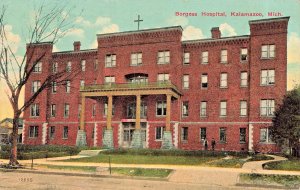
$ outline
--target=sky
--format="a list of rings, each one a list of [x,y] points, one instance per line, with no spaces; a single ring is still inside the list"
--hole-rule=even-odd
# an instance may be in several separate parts
[[[213,27],[220,27],[223,36],[245,35],[250,33],[248,21],[253,20],[271,18],[267,12],[279,12],[283,16],[290,16],[288,31],[288,90],[292,89],[296,84],[300,84],[300,0],[96,0],[53,0],[49,1],[35,0],[0,0],[0,6],[6,6],[7,10],[5,19],[6,29],[13,51],[19,56],[24,55],[26,44],[26,36],[28,36],[28,29],[32,22],[32,18],[38,6],[45,4],[46,8],[50,8],[53,6],[66,6],[65,11],[60,14],[65,15],[73,22],[73,27],[58,43],[54,45],[54,51],[60,51],[73,50],[73,41],[81,41],[81,49],[85,49],[96,48],[96,34],[128,31],[137,30],[137,23],[134,22],[139,14],[143,20],[140,24],[140,29],[146,29],[181,25],[183,29],[183,40],[200,39],[211,37],[210,30]],[[6,117],[12,117],[12,113],[5,91],[2,81],[0,81],[0,120]],[[262,16],[246,17],[234,17],[229,15],[232,12],[262,13]],[[225,12],[227,16],[223,17],[201,16],[201,12]],[[176,12],[187,13],[197,13],[197,16],[176,16]]]

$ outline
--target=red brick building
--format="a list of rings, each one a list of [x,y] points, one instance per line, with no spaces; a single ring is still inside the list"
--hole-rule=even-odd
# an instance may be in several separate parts
[[[203,141],[207,138],[209,150],[214,137],[216,150],[251,151],[279,151],[278,147],[270,140],[268,128],[272,123],[273,111],[286,93],[287,71],[287,29],[289,17],[249,21],[250,29],[250,35],[227,37],[222,37],[219,28],[211,28],[212,38],[186,41],[182,41],[182,28],[179,26],[97,35],[98,49],[80,50],[80,42],[74,42],[74,51],[60,52],[52,52],[52,43],[28,44],[27,52],[35,51],[35,55],[46,54],[35,67],[34,72],[26,85],[25,99],[29,98],[49,73],[65,69],[70,72],[79,67],[81,71],[76,77],[62,86],[53,84],[52,88],[44,91],[24,114],[25,125],[24,130],[24,144],[45,144],[80,145],[113,147],[156,148],[176,148],[194,150],[200,150],[204,149]]]

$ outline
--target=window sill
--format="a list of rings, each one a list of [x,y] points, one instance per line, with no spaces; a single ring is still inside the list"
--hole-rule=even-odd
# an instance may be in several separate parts
[[[156,117],[161,118],[165,118],[167,116],[165,115],[156,115]]]
[[[144,65],[141,63],[142,64],[138,64],[136,65],[130,64],[131,67],[136,67]]]
[[[243,118],[247,118],[249,116],[245,115],[241,115],[238,117]]]
[[[201,65],[208,65],[210,63],[208,62],[202,62]]]
[[[228,86],[224,87],[221,87],[220,85],[220,89],[228,89]]]
[[[246,142],[242,141],[244,142],[238,142],[241,144],[246,144]]]
[[[39,116],[30,116],[30,118],[39,118]]]
[[[228,62],[219,62],[222,64],[228,64]]]
[[[268,116],[264,116],[260,115],[261,118],[274,118],[276,116],[274,115]]]
[[[62,140],[68,140],[68,138],[62,138]]]
[[[249,86],[240,86],[240,88],[247,88]]]
[[[276,145],[276,143],[272,142],[259,142],[259,144],[266,145]]]
[[[164,140],[162,139],[155,139],[156,142],[162,142]]]
[[[156,63],[159,65],[166,65],[171,63]]]
[[[207,114],[206,116],[200,116],[200,118],[207,119],[208,118]]]
[[[274,57],[262,57],[259,59],[264,60],[272,60],[276,58]]]
[[[270,87],[275,86],[275,82],[274,84],[260,84],[261,87]]]
[[[201,90],[207,90],[209,88],[207,87],[201,87]]]
[[[218,116],[221,118],[227,118],[227,116]]]
[[[241,65],[242,64],[244,64],[248,63],[248,60],[240,60]]]

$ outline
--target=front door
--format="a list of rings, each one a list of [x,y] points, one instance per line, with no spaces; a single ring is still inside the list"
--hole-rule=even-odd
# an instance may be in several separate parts
[[[131,144],[132,140],[132,138],[135,128],[135,123],[133,122],[124,122],[123,125],[123,142],[122,147],[125,148],[129,148]],[[141,130],[143,134],[142,138],[144,147],[146,146],[146,124],[147,123],[143,122],[141,124]]]

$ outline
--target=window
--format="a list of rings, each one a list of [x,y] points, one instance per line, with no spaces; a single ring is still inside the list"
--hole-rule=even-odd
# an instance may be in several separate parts
[[[99,65],[97,57],[94,61],[94,70],[98,70]]]
[[[248,49],[246,48],[241,48],[240,55],[240,60],[243,62],[248,60]]]
[[[219,139],[221,143],[225,143],[226,141],[226,128],[220,128],[219,131]]]
[[[50,126],[49,131],[49,138],[52,139],[54,138],[55,132],[55,126]]]
[[[271,134],[269,128],[261,128],[260,131],[260,142],[265,143],[273,143],[272,139],[271,138]]]
[[[206,117],[207,115],[207,102],[206,101],[202,101],[200,104],[200,117]]]
[[[68,126],[64,126],[63,131],[63,139],[67,139],[68,137]]]
[[[240,85],[242,87],[247,87],[248,83],[248,76],[247,72],[243,71],[242,73],[241,71],[241,77],[240,75],[241,80]]]
[[[189,102],[188,101],[184,101],[182,104],[182,115],[183,117],[187,117],[189,114],[189,104],[188,106]]]
[[[107,54],[105,58],[105,67],[115,67],[116,65],[116,54]]]
[[[70,109],[68,108],[70,108],[69,104],[64,104],[64,117],[69,117],[69,113]]]
[[[261,70],[261,85],[274,85],[275,83],[275,70]]]
[[[204,89],[208,88],[208,75],[205,73],[201,75],[201,88],[205,88]]]
[[[181,140],[183,141],[187,141],[188,139],[188,127],[182,127],[181,130]]]
[[[220,104],[220,116],[223,117],[227,116],[227,101],[221,101]]]
[[[52,93],[56,93],[57,91],[57,84],[54,80],[51,85],[51,91]]]
[[[104,116],[107,116],[108,110],[108,103],[105,103],[104,106]],[[114,115],[114,109],[115,111],[114,107],[114,103],[112,106],[112,115]]]
[[[183,64],[190,64],[190,53],[189,52],[186,52],[184,53]]]
[[[30,126],[29,129],[29,137],[32,138],[37,138],[38,136],[38,126]]]
[[[57,73],[58,71],[58,63],[56,62],[52,64],[52,71],[53,73]]]
[[[33,81],[32,84],[32,93],[36,93],[41,86],[41,82],[39,81]]]
[[[221,50],[221,63],[227,63],[228,59],[227,54],[227,50]]]
[[[200,128],[200,140],[202,141],[206,139],[206,128]]]
[[[240,143],[245,143],[246,141],[246,128],[240,128]]]
[[[183,75],[183,87],[184,89],[188,89],[189,87],[189,75]]]
[[[243,100],[241,101],[240,102],[240,116],[247,116],[247,101]]]
[[[81,71],[83,71],[83,73],[86,69],[86,60],[81,60]]]
[[[55,117],[56,115],[56,104],[51,104],[50,111],[50,113],[51,117]]]
[[[85,81],[84,80],[80,80],[80,88],[83,88],[85,85]]]
[[[274,116],[275,106],[275,100],[269,99],[265,99],[267,100],[261,100],[260,103],[260,115],[263,116]]]
[[[220,76],[220,88],[227,88],[227,73],[221,73]]]
[[[158,60],[157,64],[166,64],[170,63],[170,51],[159,51],[158,54]]]
[[[31,107],[31,112],[30,112],[32,117],[38,117],[39,115],[39,104],[32,104]]]
[[[115,77],[113,76],[106,76],[105,79],[104,83],[105,82],[107,84],[115,83]]]
[[[262,45],[261,48],[261,58],[263,59],[267,59],[274,58],[275,56],[275,45]]]
[[[158,140],[162,140],[163,138],[163,134],[165,130],[165,127],[156,127],[155,135],[155,139]]]
[[[66,67],[66,72],[71,72],[72,64],[70,61],[68,61]]]
[[[33,68],[33,73],[41,73],[42,71],[42,62],[39,62],[35,63],[35,64]]]
[[[71,82],[68,80],[67,79],[65,86],[66,93],[70,93],[71,87]]]
[[[131,66],[135,66],[143,64],[142,63],[142,53],[132,53],[131,56]]]
[[[203,53],[202,51],[202,62],[200,63],[204,64],[208,64],[208,55],[209,55],[208,51],[204,51]]]
[[[169,81],[169,74],[164,73],[162,74],[158,74],[157,79],[158,83],[159,82]]]
[[[158,101],[156,104],[156,116],[165,116],[166,114],[166,101]]]
[[[93,104],[92,107],[92,116],[94,117],[96,114],[96,104]]]

